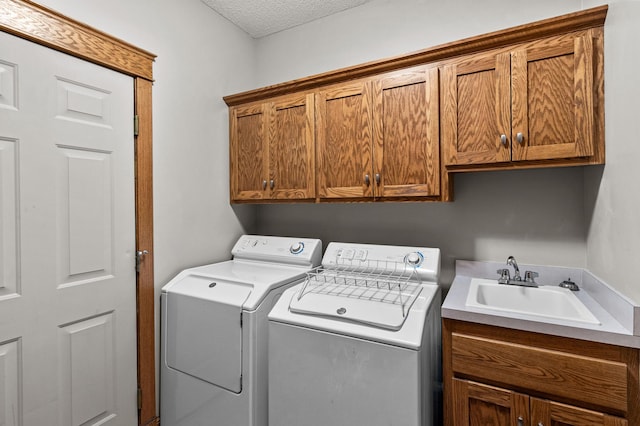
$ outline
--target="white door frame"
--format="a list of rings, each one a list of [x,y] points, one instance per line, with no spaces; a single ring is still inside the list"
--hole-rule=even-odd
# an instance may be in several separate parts
[[[135,113],[137,117],[137,128],[135,158],[136,226],[136,250],[147,253],[142,258],[137,276],[137,332],[139,407],[138,425],[159,425],[159,419],[156,414],[155,379],[155,330],[153,257],[152,138],[152,67],[155,55],[28,0],[0,0],[0,30],[67,54],[98,64],[133,77],[134,81]]]

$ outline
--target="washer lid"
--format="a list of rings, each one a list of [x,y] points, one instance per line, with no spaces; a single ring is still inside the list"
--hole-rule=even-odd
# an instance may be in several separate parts
[[[222,262],[188,269],[182,272],[163,288],[163,292],[187,292],[195,297],[207,298],[213,295],[208,288],[208,284],[212,282],[221,282],[250,289],[250,293],[244,300],[242,305],[245,310],[251,311],[255,310],[270,291],[293,281],[302,279],[309,268],[305,267],[277,264],[268,262],[239,260],[231,260]],[[203,285],[185,285],[182,280],[187,276],[197,276],[210,281]],[[231,298],[233,293],[234,289],[228,289]],[[216,301],[221,299],[216,296]]]
[[[251,287],[218,280],[213,280],[209,277],[190,274],[179,280],[166,295],[166,332],[165,337],[167,341],[165,359],[169,367],[233,392],[238,393],[242,390],[242,332],[241,325],[242,305],[251,293]]]

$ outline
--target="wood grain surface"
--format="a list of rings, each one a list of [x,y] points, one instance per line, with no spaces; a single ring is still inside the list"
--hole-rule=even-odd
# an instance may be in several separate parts
[[[369,197],[373,195],[372,185],[374,180],[372,164],[372,114],[369,81],[360,81],[343,85],[338,85],[319,92],[317,106],[317,134],[318,182],[318,197],[323,198],[348,198]],[[364,182],[367,175],[369,176],[369,186]]]
[[[528,332],[454,320],[443,319],[443,365],[445,421],[458,402],[454,393],[457,388],[455,380],[469,381],[529,395],[533,411],[536,399],[553,402],[535,410],[547,410],[545,415],[556,419],[557,424],[548,419],[542,423],[562,425],[563,418],[580,419],[600,419],[594,425],[631,425],[640,424],[640,408],[638,404],[639,372],[640,352],[636,349],[594,342]],[[532,417],[531,424],[537,425],[538,420]],[[579,423],[566,422],[567,425],[583,425]],[[458,426],[454,423],[445,422],[447,426]]]

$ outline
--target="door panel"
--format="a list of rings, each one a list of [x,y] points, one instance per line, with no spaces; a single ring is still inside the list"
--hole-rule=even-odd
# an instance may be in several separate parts
[[[513,161],[581,157],[593,155],[594,102],[592,89],[594,80],[594,62],[593,41],[590,31],[577,36],[573,35],[557,37],[527,46],[512,53],[512,75],[513,113],[512,132],[514,136],[521,132],[523,136],[522,142],[513,141]]]
[[[379,78],[374,83],[375,102],[374,107],[375,127],[374,147],[375,193],[376,197],[434,196],[439,194],[440,175],[439,170],[439,85],[437,68],[419,67]]]
[[[18,233],[17,197],[18,193],[17,181],[18,163],[17,141],[13,139],[4,139],[0,137],[0,254],[0,300],[12,295],[17,295],[19,290],[18,271]]]
[[[314,94],[304,94],[285,97],[275,101],[270,109],[272,113],[272,122],[269,127],[273,133],[270,137],[269,159],[270,163],[270,187],[273,179],[273,189],[271,189],[271,198],[280,199],[311,199],[315,197],[315,165],[314,136],[315,132],[314,103]]]
[[[628,422],[625,419],[601,413],[551,401],[535,398],[531,398],[531,403],[532,411],[531,415],[532,419],[532,424],[540,424],[554,426],[626,426]]]
[[[370,94],[371,83],[366,80],[357,82],[337,85],[319,92],[317,96],[317,138],[319,181],[318,196],[321,198],[360,198],[373,196],[372,139],[372,112]]]
[[[266,129],[266,125],[268,118],[264,103],[249,106],[233,108],[230,116],[231,140],[231,199],[236,200],[261,199],[266,196],[266,185],[268,177],[268,149]]]
[[[131,425],[137,423],[136,324],[135,246],[133,146],[133,82],[131,78],[9,35],[0,33],[0,65],[12,73],[0,73],[3,94],[11,92],[10,100],[0,104],[0,184],[2,201],[0,231],[3,237],[0,259],[4,288],[0,288],[0,348],[11,347],[10,358],[17,367],[17,378],[6,381],[0,388],[12,388],[16,379],[17,404],[14,391],[0,392],[0,406],[12,408],[8,425]],[[5,83],[5,75],[11,76],[12,84]]]
[[[510,56],[508,52],[500,52],[475,55],[458,62],[445,66],[443,70],[443,111],[442,140],[445,165],[479,164],[511,161],[510,147],[511,135]],[[500,137],[504,134],[504,142]]]
[[[529,424],[529,397],[513,391],[464,380],[453,379],[453,424],[457,426],[506,426],[513,425],[524,426]]]

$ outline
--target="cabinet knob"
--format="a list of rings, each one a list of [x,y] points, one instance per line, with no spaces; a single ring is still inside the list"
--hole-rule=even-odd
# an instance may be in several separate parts
[[[376,173],[375,176],[375,180],[377,185],[379,186],[381,181],[381,175],[378,173]]]
[[[271,179],[270,182],[270,189],[273,190],[275,185],[275,183],[273,179]]]
[[[521,416],[520,415],[517,419],[517,426],[524,426],[524,418]]]
[[[263,190],[265,190],[267,185],[267,180],[263,180],[262,185]]]
[[[500,137],[500,141],[502,145],[506,147],[507,145],[507,136],[504,134],[503,133]]]
[[[524,138],[524,137],[523,133],[519,132],[518,132],[516,136],[516,139],[519,144],[523,144]]]
[[[370,177],[367,173],[364,178],[364,182],[368,187],[370,184]]]

